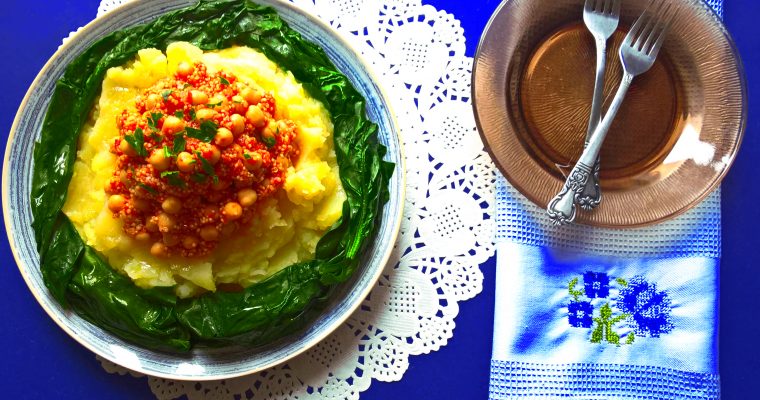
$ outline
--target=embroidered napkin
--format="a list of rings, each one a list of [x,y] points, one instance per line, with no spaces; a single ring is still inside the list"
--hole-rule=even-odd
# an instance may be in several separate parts
[[[720,239],[720,194],[717,190],[698,206],[678,218],[651,227],[631,230],[600,229],[583,226],[553,227],[544,211],[528,201],[501,177],[497,183],[497,274],[494,337],[490,377],[490,399],[524,398],[623,399],[719,399],[718,350],[718,308]],[[709,0],[709,4],[720,14],[723,0]]]

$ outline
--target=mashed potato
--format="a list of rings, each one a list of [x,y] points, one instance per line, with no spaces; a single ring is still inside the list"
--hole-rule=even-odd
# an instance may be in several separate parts
[[[124,67],[109,69],[103,84],[102,93],[79,139],[79,149],[64,211],[76,227],[84,240],[106,258],[111,266],[127,275],[140,287],[174,287],[178,297],[188,297],[207,291],[215,291],[220,283],[251,285],[291,264],[313,258],[316,244],[325,231],[340,218],[345,195],[340,183],[332,138],[332,125],[328,113],[321,103],[311,98],[289,72],[284,71],[262,54],[249,48],[237,47],[206,53],[187,43],[174,43],[167,48],[166,55],[155,49],[142,49],[133,63]],[[109,145],[120,135],[115,120],[125,110],[135,109],[134,100],[141,92],[174,73],[181,62],[202,62],[211,70],[222,70],[234,74],[243,82],[273,94],[278,105],[276,116],[296,122],[300,154],[293,167],[288,169],[283,190],[265,202],[251,224],[233,236],[222,240],[211,255],[201,258],[158,258],[151,256],[148,246],[133,239],[124,233],[121,220],[114,217],[106,205],[108,196],[103,190],[117,167],[115,155],[109,151]]]

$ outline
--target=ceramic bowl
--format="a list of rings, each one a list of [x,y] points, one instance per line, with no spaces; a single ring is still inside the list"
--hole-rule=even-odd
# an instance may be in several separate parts
[[[325,24],[288,3],[272,0],[261,0],[257,2],[275,8],[282,18],[307,39],[321,46],[333,62],[351,81],[367,101],[366,110],[369,118],[379,125],[379,140],[388,147],[387,160],[396,163],[396,171],[390,182],[390,200],[384,207],[376,234],[365,252],[359,267],[350,280],[333,291],[331,303],[308,327],[274,343],[256,347],[237,346],[212,349],[196,346],[187,354],[159,352],[140,347],[119,338],[88,322],[56,302],[43,283],[31,222],[30,196],[33,146],[40,133],[45,112],[56,83],[69,63],[98,39],[117,30],[148,22],[167,12],[195,4],[194,0],[138,1],[131,2],[96,19],[64,43],[43,68],[31,86],[19,109],[7,144],[3,175],[3,200],[5,223],[12,250],[22,275],[33,294],[52,319],[67,333],[84,346],[103,358],[137,372],[170,379],[191,380],[225,379],[252,373],[283,362],[303,352],[327,336],[347,319],[368,294],[388,261],[400,227],[404,192],[403,156],[391,107],[366,64],[344,39]]]

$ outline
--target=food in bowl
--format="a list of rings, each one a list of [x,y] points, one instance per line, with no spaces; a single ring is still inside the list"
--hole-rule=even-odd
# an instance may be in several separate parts
[[[125,339],[152,349],[188,350],[195,345],[259,344],[276,340],[306,325],[327,304],[334,287],[352,277],[389,195],[388,183],[395,166],[382,160],[387,149],[377,141],[377,126],[366,118],[363,98],[318,46],[306,41],[279,18],[275,11],[246,1],[200,1],[197,5],[163,15],[150,23],[117,31],[101,39],[72,61],[53,94],[39,141],[35,145],[32,190],[33,226],[41,261],[41,272],[51,295],[89,321]]]
[[[168,45],[166,54],[156,49],[142,49],[131,66],[109,68],[92,119],[85,124],[79,139],[77,159],[63,210],[84,240],[108,260],[108,264],[129,276],[140,288],[171,287],[180,299],[223,288],[245,288],[296,262],[313,259],[318,239],[340,218],[345,195],[332,142],[332,123],[324,105],[310,97],[294,77],[253,49],[241,46],[206,53],[189,43],[177,42]]]

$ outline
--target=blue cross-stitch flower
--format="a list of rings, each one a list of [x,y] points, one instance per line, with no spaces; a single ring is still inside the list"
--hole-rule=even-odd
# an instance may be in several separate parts
[[[609,284],[610,280],[608,275],[605,273],[599,273],[588,271],[583,274],[584,285],[585,293],[588,298],[607,298],[609,295]]]
[[[568,305],[568,310],[569,324],[574,327],[583,328],[590,328],[592,324],[593,307],[590,302],[584,301],[571,301]]]
[[[655,284],[647,282],[640,276],[636,276],[628,281],[628,285],[620,290],[617,299],[617,306],[622,312],[630,314],[629,321],[633,326],[636,335],[641,336],[645,336],[658,337],[662,334],[670,332],[673,328],[670,318],[671,309],[670,304],[670,299],[665,291],[658,292]]]

